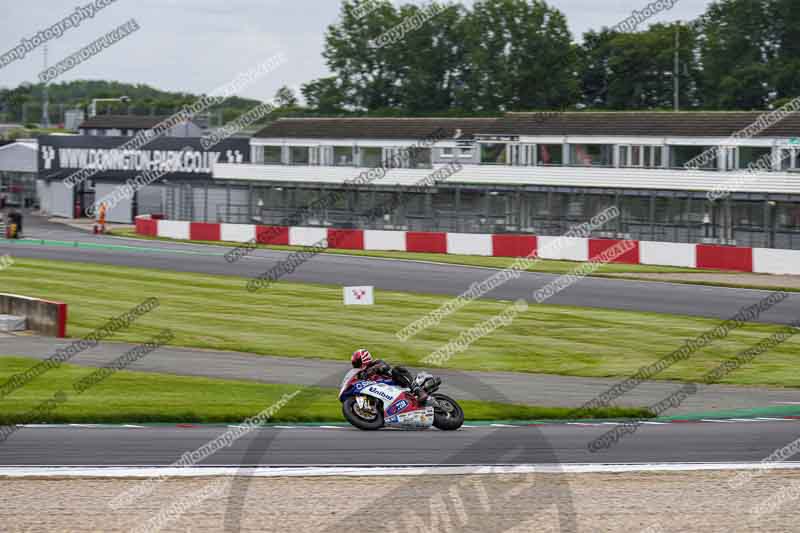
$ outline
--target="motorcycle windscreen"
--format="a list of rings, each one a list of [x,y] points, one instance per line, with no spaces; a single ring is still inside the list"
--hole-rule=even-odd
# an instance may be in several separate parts
[[[353,368],[353,369],[349,370],[345,376],[340,386],[339,397],[344,393],[353,377],[361,370]]]

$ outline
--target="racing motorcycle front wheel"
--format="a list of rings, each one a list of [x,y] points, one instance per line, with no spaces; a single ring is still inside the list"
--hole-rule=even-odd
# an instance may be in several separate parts
[[[460,428],[464,421],[464,413],[462,409],[456,401],[446,395],[445,394],[432,394],[438,404],[434,406],[434,418],[433,425],[440,430],[456,430]]]
[[[348,397],[342,404],[342,411],[343,415],[347,421],[357,428],[363,430],[377,430],[384,426],[384,420],[381,405],[376,405],[375,400],[362,396]]]

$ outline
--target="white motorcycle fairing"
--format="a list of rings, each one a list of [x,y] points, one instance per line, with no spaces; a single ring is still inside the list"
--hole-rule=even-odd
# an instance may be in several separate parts
[[[382,402],[384,407],[384,424],[388,427],[399,427],[419,429],[428,428],[432,426],[434,419],[434,410],[432,406],[427,406],[402,412],[410,403],[404,398],[407,389],[384,383],[375,383],[364,387],[360,392],[361,395],[372,397]]]

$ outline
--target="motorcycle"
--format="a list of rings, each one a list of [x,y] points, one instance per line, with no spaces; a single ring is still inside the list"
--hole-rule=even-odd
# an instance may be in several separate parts
[[[457,402],[448,396],[437,392],[442,380],[427,373],[418,374],[413,383],[414,390],[418,389],[425,392],[425,400],[420,400],[411,393],[412,388],[400,386],[395,379],[364,380],[360,369],[352,369],[345,375],[340,388],[339,399],[342,404],[342,412],[347,421],[357,428],[364,430],[375,430],[385,427],[395,427],[407,429],[427,429],[432,426],[442,430],[456,430],[461,427],[464,421],[464,412]]]

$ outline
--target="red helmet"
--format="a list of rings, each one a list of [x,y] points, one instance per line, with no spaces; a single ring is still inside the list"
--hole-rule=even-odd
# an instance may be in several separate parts
[[[365,349],[358,349],[352,354],[351,361],[353,368],[364,368],[368,366],[373,360],[371,355],[369,351]]]

